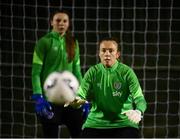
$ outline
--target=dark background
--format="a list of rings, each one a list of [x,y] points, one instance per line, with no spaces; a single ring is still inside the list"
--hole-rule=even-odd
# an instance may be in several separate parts
[[[0,65],[1,69],[0,71],[1,81],[0,90],[1,88],[0,99],[1,103],[0,108],[1,119],[0,124],[1,128],[0,137],[42,137],[41,127],[35,116],[33,104],[30,98],[32,93],[31,76],[31,68],[32,58],[35,42],[42,36],[50,30],[49,21],[50,12],[55,9],[63,8],[69,10],[72,15],[72,22],[73,32],[79,41],[81,57],[81,65],[83,74],[91,66],[99,62],[97,51],[97,43],[101,38],[114,36],[119,38],[121,47],[121,61],[130,66],[134,69],[138,77],[148,104],[148,108],[140,125],[143,137],[149,137],[153,138],[158,137],[180,137],[180,47],[180,5],[178,0],[58,0],[1,0],[1,43],[0,56],[1,60]]]

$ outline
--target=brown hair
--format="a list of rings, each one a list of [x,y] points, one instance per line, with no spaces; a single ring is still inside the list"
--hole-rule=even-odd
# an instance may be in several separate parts
[[[100,44],[104,41],[115,41],[113,42],[117,43],[117,48],[119,52],[121,49],[119,43],[119,39],[115,37],[106,37],[108,38],[104,38],[99,41],[98,45],[100,46]]]
[[[75,55],[75,45],[76,47],[75,43],[75,39],[73,35],[72,37],[71,31],[68,30],[66,33],[65,40],[66,38],[66,51],[68,55],[68,62],[71,62],[73,59]]]
[[[66,33],[65,38],[66,46],[66,50],[68,57],[68,62],[71,62],[73,59],[75,55],[75,45],[76,47],[75,42],[75,38],[72,34],[71,29],[71,22],[70,17],[71,19],[70,14],[68,11],[64,10],[57,10],[53,12],[50,17],[50,21],[52,21],[55,14],[60,13],[64,13],[68,15],[69,19],[70,25]]]

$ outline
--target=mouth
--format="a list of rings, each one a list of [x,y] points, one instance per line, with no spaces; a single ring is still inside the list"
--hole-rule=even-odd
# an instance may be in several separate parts
[[[104,59],[105,62],[109,62],[111,60],[109,59]]]
[[[64,30],[64,28],[63,27],[59,27],[60,30]]]
[[[104,60],[107,61],[111,60],[111,58],[109,57],[105,57]]]
[[[62,30],[64,29],[64,26],[58,26],[59,29]]]

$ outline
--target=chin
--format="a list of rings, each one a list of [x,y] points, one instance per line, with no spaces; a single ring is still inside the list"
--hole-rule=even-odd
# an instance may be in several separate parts
[[[106,67],[108,68],[112,66],[109,64],[105,64],[105,68]]]

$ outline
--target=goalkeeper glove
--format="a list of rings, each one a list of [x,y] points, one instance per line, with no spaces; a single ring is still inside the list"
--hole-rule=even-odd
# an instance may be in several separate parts
[[[79,96],[76,96],[73,102],[70,103],[71,106],[75,108],[79,108],[84,104],[89,102],[85,100],[80,98]]]
[[[54,115],[53,111],[52,113],[52,108],[50,104],[45,100],[41,94],[34,94],[33,93],[32,98],[35,102],[35,110],[37,114],[38,115],[39,115],[48,119],[52,119]]]
[[[134,122],[135,123],[139,123],[141,120],[141,116],[142,118],[141,113],[139,110],[129,110],[124,112],[123,113],[123,114],[127,114],[126,115],[130,121]]]
[[[86,102],[88,103],[83,104],[82,106],[83,114],[83,118],[86,119],[89,113],[90,109],[90,103]]]

